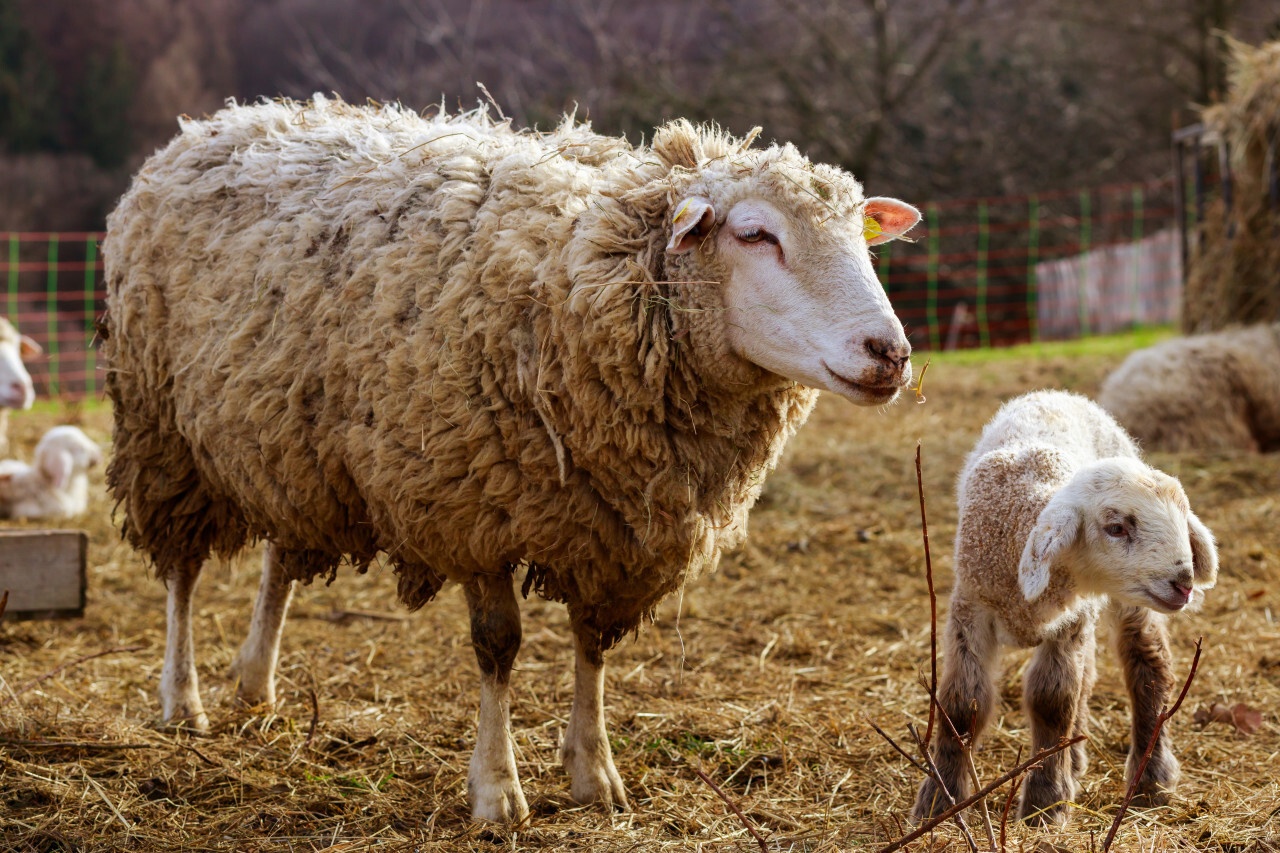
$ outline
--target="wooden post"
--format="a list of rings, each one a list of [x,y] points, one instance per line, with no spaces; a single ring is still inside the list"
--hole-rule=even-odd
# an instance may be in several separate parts
[[[70,618],[83,616],[86,598],[87,533],[77,530],[0,530],[0,595],[8,589],[8,602],[2,617],[6,620]]]

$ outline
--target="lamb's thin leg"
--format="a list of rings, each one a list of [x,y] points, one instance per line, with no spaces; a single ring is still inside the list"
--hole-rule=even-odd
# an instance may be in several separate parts
[[[509,682],[512,666],[521,642],[520,615],[509,571],[477,576],[464,588],[470,613],[472,641],[481,672],[481,696],[476,747],[471,760],[468,781],[473,817],[478,820],[513,822],[523,820],[528,815],[528,808],[518,780],[509,722]]]
[[[1096,622],[1091,621],[1086,624],[1087,632],[1083,638],[1084,643],[1081,653],[1084,668],[1080,692],[1076,708],[1072,737],[1088,734],[1090,718],[1088,705],[1096,682]],[[1071,746],[1072,772],[1077,784],[1081,781],[1088,767],[1087,741],[1082,741]]]
[[[195,662],[191,620],[193,595],[202,567],[201,561],[171,569],[166,579],[167,593],[167,627],[165,657],[160,681],[164,725],[204,732],[209,730],[209,722],[199,694],[199,685]]]
[[[1033,753],[1056,744],[1075,730],[1077,711],[1086,677],[1084,653],[1093,647],[1091,617],[1085,616],[1074,625],[1062,630],[1057,637],[1045,641],[1036,649],[1024,680],[1024,706],[1030,721]],[[1037,767],[1028,772],[1021,797],[1019,817],[1030,824],[1061,825],[1067,820],[1069,805],[1077,791],[1073,769],[1074,755],[1068,750],[1049,756]]]
[[[1122,606],[1116,610],[1113,637],[1131,702],[1132,726],[1126,781],[1131,782],[1145,750],[1151,739],[1159,715],[1166,704],[1170,702],[1174,683],[1166,617],[1150,609]],[[1141,806],[1164,805],[1176,788],[1180,772],[1178,762],[1171,749],[1168,726],[1161,729],[1159,738],[1136,790],[1133,803]]]
[[[985,612],[953,596],[944,634],[945,659],[938,689],[938,701],[961,737],[977,740],[988,723],[998,700],[995,677],[998,643],[993,622]],[[945,721],[939,718],[935,722],[932,752],[934,761],[947,791],[958,801],[969,795],[971,788],[963,744],[953,736]],[[928,777],[921,783],[913,811],[913,819],[918,823],[941,813],[951,805],[937,783]]]
[[[275,676],[283,627],[294,586],[282,570],[279,548],[269,541],[264,549],[262,575],[249,632],[231,667],[231,676],[237,680],[236,701],[247,706],[269,709],[275,705]]]
[[[627,808],[627,798],[623,784],[614,764],[604,716],[603,695],[604,667],[598,634],[580,625],[575,631],[575,688],[572,708],[561,751],[562,761],[571,778],[572,799],[580,803],[600,803],[607,807]]]

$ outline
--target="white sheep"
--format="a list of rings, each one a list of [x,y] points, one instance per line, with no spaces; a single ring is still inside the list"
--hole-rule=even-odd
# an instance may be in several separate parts
[[[29,409],[34,402],[35,394],[32,380],[23,362],[44,352],[39,344],[27,335],[21,335],[7,319],[0,317],[0,457],[9,452],[8,425],[9,409]]]
[[[1097,401],[1117,419],[1145,450],[1176,451],[1233,449],[1254,452],[1280,451],[1280,322],[1173,339],[1133,353],[1104,381]]]
[[[1131,700],[1132,724],[1128,771],[1131,780],[1173,683],[1165,615],[1195,606],[1216,580],[1217,556],[1212,535],[1193,513],[1177,480],[1144,464],[1132,440],[1099,406],[1075,394],[1048,391],[1028,394],[1007,402],[989,423],[965,463],[959,481],[954,587],[945,632],[945,664],[938,688],[939,701],[961,736],[981,735],[999,700],[995,679],[1000,645],[1036,648],[1024,681],[1024,706],[1030,722],[1034,751],[1087,730],[1089,697],[1094,681],[1095,627],[1104,610],[1114,623],[1114,642]],[[1083,743],[1053,756],[1029,772],[1022,793],[1019,816],[1028,823],[1063,823],[1087,762]],[[1162,803],[1176,784],[1179,769],[1165,728],[1137,788],[1139,802]],[[932,753],[948,792],[959,800],[971,792],[961,746],[944,723],[938,725]],[[918,793],[913,816],[920,821],[946,809],[950,804],[933,780],[924,782]]]
[[[160,689],[167,723],[206,727],[192,649],[190,598],[206,556],[234,554],[255,539],[268,539],[261,594],[235,669],[242,702],[274,700],[274,667],[292,580],[334,573],[344,558],[363,568],[382,550],[397,569],[400,598],[411,608],[428,602],[448,578],[463,585],[482,679],[478,738],[468,777],[474,816],[515,821],[527,815],[509,732],[509,674],[522,637],[513,574],[524,571],[523,590],[567,603],[576,643],[575,694],[562,752],[576,801],[626,806],[625,791],[612,759],[603,714],[603,654],[672,592],[745,536],[746,518],[766,475],[824,387],[862,405],[888,404],[910,380],[910,348],[871,265],[868,246],[899,236],[919,219],[915,209],[894,199],[865,199],[858,181],[836,168],[811,163],[789,145],[757,149],[712,129],[676,122],[659,129],[650,148],[600,136],[570,120],[551,133],[518,132],[479,113],[425,118],[400,107],[359,107],[317,99],[230,107],[203,121],[184,121],[181,135],[146,163],[110,218],[104,248],[109,305],[103,346],[115,420],[113,460],[107,473],[130,541],[148,555],[168,586],[168,639]]]
[[[0,460],[0,518],[69,518],[85,513],[88,501],[88,471],[102,462],[102,450],[80,430],[73,426],[58,426],[49,430],[37,444],[31,466],[16,460]]]

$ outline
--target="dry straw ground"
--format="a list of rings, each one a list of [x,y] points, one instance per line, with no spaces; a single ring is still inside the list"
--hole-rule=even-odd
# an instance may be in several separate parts
[[[658,622],[611,654],[607,698],[617,763],[632,795],[632,811],[620,815],[572,806],[556,754],[570,702],[572,649],[563,609],[529,600],[513,694],[517,757],[533,813],[516,831],[472,825],[466,804],[466,772],[479,690],[461,594],[453,588],[421,613],[405,614],[393,601],[393,578],[374,573],[300,591],[285,635],[279,715],[257,716],[230,708],[227,669],[245,629],[257,580],[256,556],[207,568],[198,597],[197,638],[213,736],[198,738],[158,731],[157,687],[163,642],[163,591],[118,537],[100,481],[85,526],[90,531],[90,607],[79,621],[8,623],[0,632],[0,849],[50,851],[672,850],[754,850],[758,845],[694,769],[719,782],[776,851],[871,850],[899,834],[919,779],[872,731],[868,718],[898,737],[928,709],[915,677],[928,660],[928,610],[913,463],[916,440],[922,438],[935,567],[943,595],[949,587],[954,516],[953,478],[982,424],[1004,398],[1035,387],[1064,387],[1091,393],[1132,343],[934,361],[921,406],[906,400],[883,412],[861,410],[828,396],[790,449],[753,517],[750,544],[662,608]],[[1205,636],[1203,661],[1185,707],[1171,724],[1185,776],[1177,804],[1129,816],[1113,850],[1270,850],[1280,832],[1276,710],[1280,705],[1280,456],[1183,456],[1153,460],[1182,479],[1196,508],[1221,539],[1222,577],[1203,611],[1175,622],[1176,667],[1185,674],[1195,637]],[[1009,849],[1031,849],[1048,838],[1061,849],[1084,850],[1104,833],[1121,794],[1128,708],[1112,655],[1102,650],[1087,784],[1069,831],[1041,834],[1010,827]],[[1002,712],[976,762],[984,781],[1011,767],[1028,736],[1018,700],[1026,654],[1009,654]],[[99,407],[15,417],[15,447],[27,454],[44,426],[72,417],[105,444],[110,415]],[[1215,701],[1247,704],[1267,714],[1262,728],[1248,737],[1221,723],[1197,729],[1191,711]],[[951,827],[912,849],[963,849]],[[24,684],[87,654],[132,647],[68,667],[24,692]]]

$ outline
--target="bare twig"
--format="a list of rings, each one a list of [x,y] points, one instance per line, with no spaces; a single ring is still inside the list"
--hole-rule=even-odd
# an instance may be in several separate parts
[[[139,749],[162,749],[167,747],[162,744],[132,743],[103,743],[68,741],[46,741],[0,738],[0,746],[15,746],[27,749],[56,749],[61,748],[100,751],[132,750]]]
[[[928,770],[901,747],[885,732],[874,722],[867,718],[868,724],[896,751],[905,758],[920,772],[926,776],[930,775]]]
[[[999,847],[1000,853],[1005,853],[1006,849],[1006,833],[1008,817],[1011,805],[1023,780],[1023,777],[1016,777],[1011,786],[1002,811],[999,841]],[[1020,746],[1015,761],[1020,760],[1022,748]]]
[[[92,654],[84,656],[63,664],[44,674],[25,683],[12,692],[11,696],[0,702],[1,707],[35,686],[55,676],[64,670],[88,661],[111,654],[137,651],[143,649],[146,645],[133,645],[124,647],[114,647]]]
[[[715,782],[700,769],[691,765],[693,772],[713,790],[730,808],[757,842],[762,853],[768,853],[768,847],[765,840],[756,829],[752,822],[746,817],[740,809]]]
[[[940,814],[920,824],[916,829],[881,849],[878,853],[892,853],[932,830],[955,815],[986,797],[1001,786],[1025,772],[1030,768],[1050,756],[1086,739],[1084,734],[1073,738],[1063,740],[1054,746],[1042,749],[1030,758],[1011,769],[981,789]]]
[[[319,715],[318,698],[314,688],[309,688],[309,692],[312,708],[312,716],[307,733],[302,743],[299,748],[304,748],[312,742],[317,728]]]
[[[928,752],[927,744],[922,740],[913,725],[908,723],[907,727],[928,767],[930,776],[937,784],[948,802],[954,807],[956,801],[954,796],[947,787],[936,764]],[[972,853],[977,853],[977,846],[967,825],[961,813],[956,813],[954,819]]]
[[[1160,734],[1163,726],[1180,708],[1197,671],[1203,637],[1197,639],[1195,653],[1188,674],[1181,691],[1172,707],[1167,710],[1162,709],[1158,717],[1150,739],[1145,749],[1142,759],[1131,780],[1120,808],[1112,823],[1102,846],[1103,853],[1107,853],[1116,835],[1138,786]]]
[[[936,696],[937,674],[937,614],[936,593],[934,588],[922,476],[921,451],[921,442],[918,440],[915,458],[918,491],[926,565],[926,576],[930,600],[931,619],[930,630],[931,674],[929,690],[931,697]],[[935,702],[930,702],[929,715],[924,741],[927,745],[930,742],[935,721]]]
[[[8,603],[9,595],[9,591],[6,587],[0,595],[0,618],[2,618]]]

